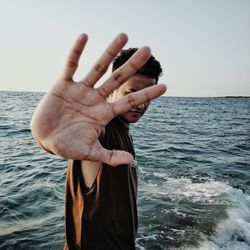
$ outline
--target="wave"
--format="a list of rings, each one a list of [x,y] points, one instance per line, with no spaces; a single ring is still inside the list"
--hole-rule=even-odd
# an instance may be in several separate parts
[[[197,248],[200,250],[239,250],[237,249],[246,250],[250,250],[250,196],[245,194],[240,190],[232,188],[227,188],[227,193],[228,197],[232,204],[232,206],[227,212],[227,219],[219,222],[216,227],[215,232],[210,236],[202,235],[203,240],[199,244],[201,245]]]
[[[168,229],[160,236],[165,238],[165,249],[192,250],[217,250],[221,249],[226,250],[250,249],[250,196],[242,191],[231,186],[226,183],[214,180],[210,178],[201,178],[198,183],[186,177],[176,178],[172,178],[163,172],[154,172],[152,176],[142,181],[141,188],[142,196],[151,197],[151,202],[158,202],[158,205],[163,204],[170,204],[166,207],[161,206],[159,217],[162,221],[165,221],[165,225]],[[158,233],[152,231],[148,233],[144,233],[138,243],[148,241],[148,237]]]

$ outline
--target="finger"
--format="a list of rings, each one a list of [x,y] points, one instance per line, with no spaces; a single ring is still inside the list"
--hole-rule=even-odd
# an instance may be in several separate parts
[[[103,162],[107,164],[115,167],[116,166],[123,164],[127,164],[131,163],[134,159],[132,155],[129,153],[124,151],[116,150],[108,150],[103,148],[102,153],[101,159],[99,161]]]
[[[112,108],[114,115],[114,116],[118,115],[122,113],[128,112],[131,108],[139,106],[139,105],[154,99],[160,96],[166,92],[166,85],[162,84],[158,84],[160,85],[155,85],[136,92],[129,94],[115,102],[110,104]]]
[[[103,147],[98,140],[90,151],[88,157],[87,155],[88,160],[97,161],[105,163],[112,166],[117,166],[123,164],[127,164],[131,163],[134,159],[134,158],[130,153],[120,150],[110,150],[103,148]]]
[[[114,39],[94,65],[88,73],[80,82],[82,82],[88,86],[94,86],[97,81],[104,75],[112,61],[124,46],[127,43],[128,39],[127,35],[123,33],[121,33]]]
[[[97,89],[100,95],[104,97],[108,97],[112,92],[120,86],[139,70],[147,61],[150,57],[151,56],[151,52],[149,47],[142,47],[141,49],[137,50],[129,60],[123,65],[115,71],[112,74],[104,84]]]
[[[87,34],[81,34],[75,42],[72,48],[71,49],[67,59],[66,62],[62,75],[62,79],[67,80],[67,81],[72,79],[76,70],[77,70],[80,57],[85,46],[87,42],[88,38]]]

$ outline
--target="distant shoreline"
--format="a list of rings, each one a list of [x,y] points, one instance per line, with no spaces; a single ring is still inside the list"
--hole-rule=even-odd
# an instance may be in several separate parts
[[[162,97],[173,97],[188,98],[224,98],[231,99],[229,98],[236,99],[250,99],[250,96],[173,96],[165,95]]]
[[[223,96],[225,97],[220,97],[223,98],[250,98],[250,96]]]

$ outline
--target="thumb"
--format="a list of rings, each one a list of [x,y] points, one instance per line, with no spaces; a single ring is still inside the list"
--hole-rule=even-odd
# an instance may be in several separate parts
[[[117,150],[108,150],[104,148],[102,150],[101,157],[100,161],[101,161],[107,164],[115,167],[116,166],[123,164],[127,164],[131,163],[134,159],[134,157],[129,153],[125,151]]]

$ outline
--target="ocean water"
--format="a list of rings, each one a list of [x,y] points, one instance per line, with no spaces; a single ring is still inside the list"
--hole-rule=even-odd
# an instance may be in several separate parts
[[[153,101],[146,115],[136,124],[131,127],[133,137],[139,165],[139,180],[138,203],[139,225],[138,236],[136,242],[137,249],[146,249],[155,250],[159,249],[216,250],[220,249],[229,250],[241,250],[250,249],[250,99],[218,98],[194,98],[162,97],[157,100]],[[67,161],[63,159],[46,153],[36,146],[30,132],[29,124],[33,111],[41,97],[42,93],[8,92],[0,92],[0,249],[62,249],[64,244],[64,186]]]

